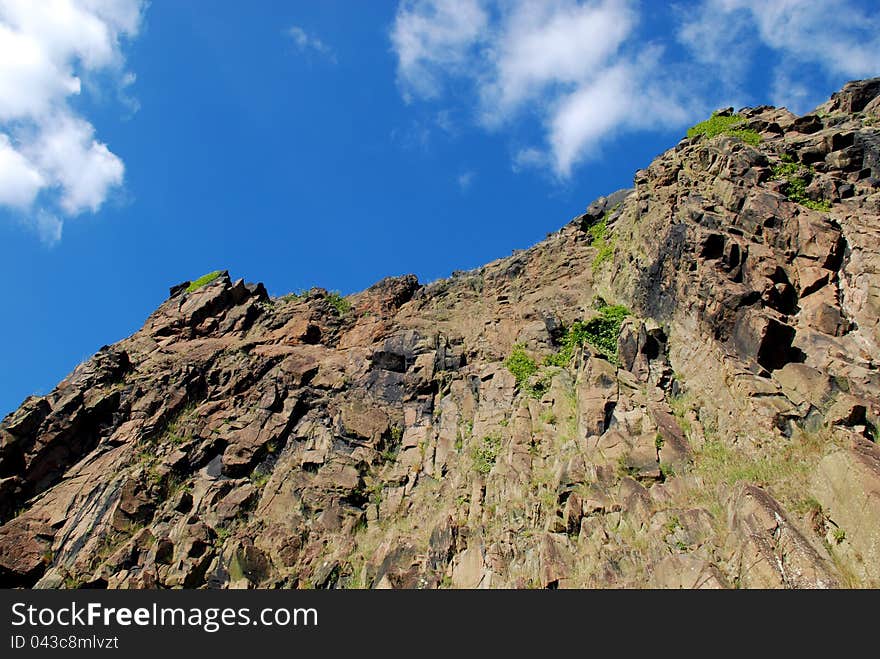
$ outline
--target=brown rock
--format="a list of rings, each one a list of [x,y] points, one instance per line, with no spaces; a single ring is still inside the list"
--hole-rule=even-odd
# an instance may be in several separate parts
[[[389,429],[389,419],[387,414],[379,408],[371,406],[365,401],[358,399],[343,406],[341,410],[341,421],[344,431],[356,437],[365,439],[376,444]]]
[[[674,554],[666,557],[652,567],[651,572],[651,584],[654,588],[677,589],[720,589],[727,588],[723,575],[717,567],[699,557],[683,554]]]
[[[782,368],[774,372],[773,376],[775,380],[779,382],[786,395],[796,404],[808,403],[818,408],[824,407],[831,396],[831,383],[829,377],[816,369],[801,363],[789,363]]]
[[[741,316],[734,329],[734,343],[739,354],[745,359],[754,360],[759,364],[769,370],[779,369],[790,360],[789,351],[796,332],[794,328],[775,319],[765,315],[753,313],[746,313]]]
[[[874,443],[854,436],[849,446],[825,457],[819,465],[813,480],[813,493],[822,506],[824,512],[845,535],[846,540],[854,549],[852,560],[853,566],[869,585],[880,586],[880,450]]]
[[[6,588],[31,586],[38,580],[45,570],[52,557],[51,542],[54,536],[54,530],[38,520],[22,515],[0,527],[0,587]]]
[[[730,515],[730,525],[734,532],[732,539],[738,567],[738,578],[744,587],[773,588],[833,588],[839,585],[837,578],[832,574],[831,567],[789,521],[780,505],[768,493],[754,486],[748,485],[739,488],[732,496],[729,507]]]

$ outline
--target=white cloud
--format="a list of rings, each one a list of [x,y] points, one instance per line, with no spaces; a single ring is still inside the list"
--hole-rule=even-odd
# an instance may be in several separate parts
[[[431,98],[439,96],[442,90],[442,79],[451,74],[467,74],[474,63],[474,54],[472,50],[480,41],[488,36],[487,30],[489,17],[480,0],[404,0],[399,6],[391,36],[392,46],[398,58],[398,79],[407,101],[414,97]]]
[[[0,205],[16,208],[49,244],[60,239],[64,218],[99,210],[112,188],[122,183],[124,170],[123,162],[95,137],[94,127],[71,108],[69,100],[83,91],[83,79],[109,73],[121,92],[133,82],[133,75],[125,71],[121,47],[122,39],[136,36],[142,17],[144,0],[0,0]]]
[[[534,147],[527,147],[519,150],[514,154],[512,168],[514,172],[519,172],[525,169],[533,168],[542,169],[552,167],[552,163],[550,157],[544,151]]]
[[[107,196],[109,188],[122,183],[124,168],[121,160],[104,145],[94,140],[94,128],[84,120],[65,113],[48,120],[41,126],[32,142],[24,147],[24,152],[30,155],[33,162],[55,182],[60,192],[59,205],[66,215],[74,216],[87,210],[97,211]]]
[[[21,210],[31,205],[45,182],[43,177],[33,164],[12,147],[7,136],[0,133],[0,205],[12,206]]]
[[[804,81],[786,67],[780,66],[774,71],[772,85],[770,93],[770,102],[778,106],[785,106],[797,112],[805,112],[821,103],[824,99],[818,94]]]
[[[417,119],[413,119],[405,125],[392,128],[389,135],[390,141],[405,149],[426,152],[430,149],[431,144],[432,124],[427,124],[423,121]]]
[[[470,188],[474,181],[476,177],[476,172],[472,170],[466,170],[459,174],[456,180],[458,185],[462,192],[466,191]]]
[[[63,222],[56,216],[44,210],[38,210],[34,219],[35,227],[42,242],[49,246],[55,245],[61,239],[63,227]]]
[[[550,120],[550,132],[549,139],[555,158],[556,171],[564,175],[570,174],[572,165],[585,153],[591,153],[598,143],[627,118],[630,99],[628,92],[632,86],[631,73],[625,65],[602,72],[599,77],[581,86],[573,93],[565,97],[559,104]]]
[[[391,32],[391,45],[397,57],[397,80],[404,99],[464,103],[482,127],[491,131],[516,130],[522,122],[536,119],[544,132],[542,144],[526,144],[515,151],[513,167],[549,168],[559,179],[569,177],[578,165],[600,155],[604,145],[623,133],[661,128],[682,128],[713,108],[748,99],[779,104],[801,112],[828,93],[816,83],[823,78],[837,86],[847,79],[880,74],[880,14],[853,0],[695,0],[670,7],[634,0],[401,0]],[[753,98],[757,69],[768,72],[771,86],[761,98]],[[687,48],[684,57],[665,46],[677,40]]]
[[[667,79],[655,65],[661,58],[662,48],[649,46],[635,61],[623,61],[607,69],[563,99],[557,107],[550,121],[549,139],[554,157],[554,166],[557,174],[568,177],[576,163],[598,157],[602,144],[622,132],[676,127],[687,122],[694,102],[683,100],[683,90],[677,89],[678,83]]]
[[[602,144],[621,129],[635,130],[680,122],[685,117],[676,81],[657,82],[664,78],[658,61],[662,51],[650,43],[629,47],[639,21],[636,3],[628,0],[597,0],[579,3],[574,0],[515,1],[480,0],[411,0],[400,3],[390,40],[398,58],[398,81],[405,99],[434,99],[443,94],[447,80],[471,85],[480,122],[488,129],[498,130],[525,114],[535,115],[545,128],[545,145],[522,148],[514,158],[514,168],[550,166],[557,176],[567,178],[577,164],[597,155]]]
[[[732,87],[744,82],[755,51],[760,46],[774,50],[779,60],[760,64],[770,68],[773,81],[771,102],[803,112],[820,100],[796,74],[797,67],[812,67],[811,73],[819,73],[825,76],[854,78],[875,76],[880,72],[880,15],[863,11],[859,4],[851,0],[778,0],[774,2],[763,0],[702,0],[690,19],[684,21],[679,32],[679,39],[692,50],[699,61],[715,66],[725,83]]]
[[[332,49],[328,46],[319,38],[307,32],[301,27],[294,25],[287,29],[286,33],[293,41],[299,50],[304,52],[310,50],[325,56],[333,62],[337,60]]]
[[[497,41],[490,48],[494,69],[491,82],[484,88],[484,110],[489,113],[500,112],[502,116],[555,85],[578,85],[592,78],[598,70],[602,70],[616,53],[634,26],[635,16],[628,2],[604,2],[579,5],[571,2],[554,1],[542,3],[526,2],[509,6],[506,21]]]
[[[751,50],[745,37],[749,32],[750,27],[748,17],[741,12],[731,12],[724,15],[723,23],[719,23],[718,7],[713,6],[713,0],[709,0],[696,7],[678,8],[680,22],[677,35],[678,41],[689,48],[698,63],[713,70],[717,79],[726,88],[735,90],[746,77],[751,61]]]
[[[729,8],[748,10],[757,24],[762,41],[768,46],[783,51],[799,60],[819,64],[830,72],[855,77],[876,75],[880,66],[880,16],[866,14],[854,3],[847,0],[827,0],[823,3],[812,0],[785,0],[770,3],[760,0],[725,0]]]
[[[453,135],[457,133],[457,126],[449,109],[443,109],[436,113],[435,122],[439,129],[450,135]]]

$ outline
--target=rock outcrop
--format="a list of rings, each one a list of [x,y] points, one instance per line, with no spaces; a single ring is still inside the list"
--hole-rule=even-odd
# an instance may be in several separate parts
[[[803,117],[772,107],[746,108],[734,133],[686,138],[635,175],[634,187],[603,198],[542,243],[480,268],[423,286],[412,276],[387,279],[346,299],[319,289],[272,300],[260,284],[232,281],[225,271],[203,286],[178,285],[135,335],[99,351],[44,397],[31,397],[0,423],[0,581],[2,587],[199,588],[793,587],[880,586],[880,452],[876,444],[880,402],[880,79],[850,83],[816,111]]]

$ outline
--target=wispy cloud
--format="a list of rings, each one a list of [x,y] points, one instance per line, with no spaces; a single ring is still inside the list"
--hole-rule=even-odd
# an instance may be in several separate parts
[[[323,56],[335,63],[336,61],[336,56],[334,51],[318,37],[309,33],[300,26],[293,25],[286,30],[286,33],[301,52],[311,51]]]
[[[469,169],[459,174],[456,180],[458,185],[462,192],[466,192],[473,184],[476,178],[476,172]]]
[[[601,154],[604,146],[624,133],[682,127],[721,102],[748,97],[744,90],[757,65],[767,69],[769,63],[753,61],[749,54],[760,46],[776,51],[779,61],[772,66],[772,101],[803,109],[815,87],[804,83],[804,67],[828,75],[864,76],[880,74],[880,16],[861,9],[856,0],[777,0],[696,0],[668,9],[633,0],[401,0],[389,38],[397,58],[397,81],[405,102],[463,103],[484,129],[495,132],[516,128],[520,122],[538,121],[544,141],[515,150],[514,168],[536,167],[549,170],[560,179],[568,178],[577,166]],[[668,12],[671,27],[662,35],[645,16],[647,9]],[[676,44],[684,44],[685,58],[671,52]]]
[[[657,63],[658,48],[649,44],[636,48],[623,48],[639,21],[635,2],[615,0],[581,3],[570,0],[495,2],[491,0],[410,0],[400,4],[390,38],[398,58],[398,81],[405,100],[438,98],[443,93],[445,80],[458,79],[470,82],[480,123],[489,130],[499,130],[526,114],[538,117],[547,138],[543,147],[529,147],[516,158],[517,167],[548,163],[558,177],[567,178],[576,164],[598,154],[601,144],[619,130],[648,128],[679,122],[686,116],[674,87],[666,87]]]
[[[6,134],[0,134],[0,204],[17,208],[27,208],[34,200],[40,189],[44,187],[46,183],[45,179],[38,169],[24,156],[14,148]]]
[[[822,99],[811,93],[801,74],[809,68],[817,68],[825,75],[853,78],[873,76],[880,74],[880,12],[866,12],[860,4],[851,0],[780,0],[774,3],[763,0],[701,0],[680,27],[679,39],[690,48],[698,60],[716,67],[728,85],[738,86],[745,80],[758,47],[765,47],[776,53],[779,58],[774,62],[762,61],[762,66],[769,66],[773,79],[772,102],[803,112]]]
[[[398,58],[398,79],[405,98],[409,102],[416,97],[434,98],[442,94],[444,78],[451,75],[470,75],[474,73],[472,67],[478,54],[477,49],[486,37],[489,20],[488,14],[480,0],[404,0],[399,6],[391,35],[392,46]]]
[[[443,109],[436,113],[435,122],[439,129],[450,135],[455,135],[457,132],[457,126],[455,120],[453,119],[451,111],[448,109]]]
[[[432,124],[418,119],[413,119],[406,124],[392,128],[389,135],[390,141],[395,144],[404,149],[425,152],[429,151],[431,144],[432,128]]]
[[[0,205],[12,209],[16,215],[36,230],[47,245],[60,240],[64,219],[99,210],[112,189],[122,184],[124,175],[123,161],[96,138],[94,126],[70,106],[69,99],[81,93],[85,76],[93,85],[98,78],[121,90],[132,79],[125,73],[120,41],[136,36],[140,25],[143,6],[142,0],[118,0],[111,2],[87,0],[0,0]]]

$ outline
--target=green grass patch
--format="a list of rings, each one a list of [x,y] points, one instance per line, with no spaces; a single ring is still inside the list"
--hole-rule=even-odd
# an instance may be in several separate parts
[[[813,179],[814,171],[811,167],[804,166],[792,161],[792,157],[783,157],[783,162],[774,166],[772,170],[773,179],[784,181],[782,191],[789,200],[816,211],[827,212],[832,208],[830,202],[824,199],[814,200],[807,195],[806,189]]]
[[[614,236],[609,235],[607,223],[609,214],[610,210],[602,219],[585,229],[590,237],[590,245],[597,250],[592,263],[592,268],[594,272],[613,257],[615,244]]]
[[[539,420],[546,425],[555,425],[557,422],[557,418],[555,412],[551,409],[546,409],[541,412],[539,416]]]
[[[546,357],[544,361],[545,365],[563,368],[569,364],[577,348],[588,343],[614,363],[618,363],[617,342],[623,321],[631,312],[623,305],[604,305],[599,308],[600,316],[587,322],[577,321],[568,329],[559,350],[555,353]]]
[[[618,339],[623,321],[630,313],[628,309],[621,305],[606,305],[599,309],[601,315],[589,321],[583,325],[582,332],[584,340],[614,363],[618,364]]]
[[[196,407],[196,402],[188,402],[167,421],[155,441],[160,444],[170,443],[175,446],[183,445],[193,439],[193,431],[191,422],[193,418]]]
[[[597,252],[593,260],[592,265],[594,271],[600,270],[601,266],[612,259],[614,252],[614,240],[606,240],[597,245]]]
[[[525,391],[532,397],[536,399],[541,399],[545,393],[549,390],[551,382],[552,374],[548,373],[543,373],[541,377],[526,387]]]
[[[492,434],[483,438],[482,442],[474,448],[472,457],[474,469],[480,474],[485,475],[491,471],[495,464],[501,448],[501,437],[497,434]]]
[[[615,246],[615,240],[614,236],[610,235],[608,225],[609,218],[618,210],[621,204],[619,203],[614,206],[605,212],[601,219],[595,220],[590,216],[586,216],[581,224],[581,229],[589,235],[591,247],[596,248],[597,252],[594,258],[592,265],[594,272],[613,257]]]
[[[608,213],[600,220],[586,229],[586,230],[591,239],[591,244],[594,244],[599,241],[606,239],[607,233],[607,225]]]
[[[218,270],[206,274],[191,282],[186,290],[187,293],[191,293],[212,282],[218,278],[223,272]]]
[[[376,481],[369,486],[366,490],[369,502],[377,506],[381,505],[383,499],[383,495],[385,484],[381,481]]]
[[[687,132],[687,137],[692,138],[703,135],[710,139],[720,135],[726,135],[738,138],[750,145],[757,146],[761,141],[761,135],[754,130],[739,127],[744,125],[745,119],[738,115],[721,115],[714,113],[710,118],[691,127]]]
[[[263,488],[269,481],[272,475],[271,471],[262,466],[257,466],[252,472],[250,477],[252,485],[256,488],[259,489]]]
[[[337,291],[333,291],[327,295],[326,299],[329,303],[336,311],[341,316],[347,314],[351,309],[351,303]]]
[[[307,298],[310,292],[309,290],[299,290],[301,291],[293,292],[289,293],[281,297],[281,301],[287,303],[301,301]]]
[[[687,438],[690,439],[693,429],[689,416],[689,412],[693,410],[694,403],[692,398],[689,394],[681,393],[667,399],[679,426]]]
[[[539,400],[549,388],[552,373],[545,373],[539,378],[533,381],[532,378],[539,370],[537,363],[529,356],[521,345],[516,345],[504,363],[510,372],[514,375],[517,386],[521,391]]]
[[[809,480],[831,439],[827,435],[813,434],[797,435],[789,439],[773,438],[762,446],[740,447],[707,432],[705,443],[694,452],[693,461],[686,471],[696,476],[695,486],[686,488],[676,506],[702,506],[711,514],[716,535],[722,539],[730,530],[727,525],[728,498],[735,485],[745,483],[759,486],[765,489],[786,509],[797,511],[803,506],[803,496],[809,489]]]
[[[713,439],[706,442],[696,459],[697,471],[711,482],[728,486],[732,486],[740,482],[745,482],[760,485],[769,485],[777,475],[778,467],[769,456],[751,456],[718,440]]]
[[[804,206],[813,210],[821,212],[827,212],[831,210],[831,205],[829,201],[822,199],[817,201],[817,200],[806,199],[806,200],[799,202]]]
[[[569,327],[563,340],[560,349],[555,353],[546,357],[544,361],[545,365],[564,368],[569,364],[577,348],[583,345],[588,339],[588,334],[587,325],[581,321],[576,321]]]
[[[232,529],[228,527],[224,526],[219,526],[214,529],[215,534],[214,543],[214,547],[219,550],[224,544],[232,535]]]
[[[772,494],[784,504],[796,509],[801,502],[804,492],[808,490],[808,478],[823,454],[828,440],[821,435],[805,434],[787,440],[777,439],[757,451],[749,452],[714,438],[707,440],[701,449],[695,453],[693,470],[702,477],[705,490],[716,490],[721,486],[724,491],[737,483],[744,482],[771,488]]]
[[[515,345],[509,357],[505,360],[504,364],[514,376],[518,387],[522,389],[526,387],[530,377],[536,373],[538,369],[536,362],[527,353],[522,345]]]

